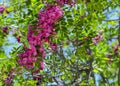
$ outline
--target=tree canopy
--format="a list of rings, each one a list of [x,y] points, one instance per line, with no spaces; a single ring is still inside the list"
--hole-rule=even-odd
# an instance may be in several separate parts
[[[105,86],[120,86],[120,13],[119,0],[8,0],[7,2],[3,0],[3,3],[0,3],[0,77],[0,86],[100,86],[98,85]],[[9,52],[10,56],[6,55],[4,51],[4,46],[10,46],[14,48]],[[20,44],[19,46],[12,43],[12,39],[8,41],[7,38],[10,37],[14,37],[18,44]],[[112,19],[107,16],[113,17]],[[99,80],[96,79],[99,78]]]

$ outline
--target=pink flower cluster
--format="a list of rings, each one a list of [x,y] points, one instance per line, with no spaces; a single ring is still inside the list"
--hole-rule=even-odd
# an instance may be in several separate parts
[[[34,46],[30,46],[30,49],[29,49],[26,47],[24,47],[24,53],[20,54],[17,55],[20,57],[20,61],[19,59],[18,62],[21,66],[23,65],[24,67],[25,65],[27,69],[31,69],[34,68],[34,63],[37,59],[35,57],[37,54],[35,50],[36,50]]]
[[[67,4],[69,1],[67,0],[56,0],[56,2],[57,2],[61,5]]]
[[[72,6],[76,3],[76,0],[70,0],[72,1],[68,0],[56,0],[56,3],[57,1],[60,5],[69,4]]]
[[[10,85],[12,83],[12,79],[9,75],[9,77],[5,78],[4,81],[6,84]]]
[[[97,34],[97,36],[93,38],[92,37],[93,42],[95,45],[103,39],[103,36],[101,34]]]
[[[40,11],[39,14],[39,18],[40,28],[44,28],[45,34],[44,33],[45,37],[48,37],[50,34],[51,33],[53,32],[53,28],[56,21],[57,20],[62,17],[63,12],[60,7],[61,6],[49,6],[47,10],[43,11]]]
[[[42,71],[44,68],[44,62],[40,62],[41,67],[40,68]]]
[[[20,57],[20,61],[19,59],[18,62],[22,67],[22,65],[26,67],[28,69],[33,69],[35,65],[34,64],[34,63],[39,61],[40,63],[40,70],[43,70],[44,68],[44,62],[40,62],[42,61],[40,60],[44,61],[43,60],[45,56],[45,51],[44,46],[43,46],[45,42],[48,42],[50,46],[53,49],[51,50],[55,50],[56,48],[56,44],[55,44],[51,42],[50,42],[49,38],[53,35],[55,34],[54,27],[55,24],[57,20],[59,20],[62,16],[63,12],[60,7],[61,6],[56,6],[57,5],[53,6],[49,6],[46,10],[42,11],[39,12],[38,15],[39,13],[38,21],[35,25],[34,23],[34,26],[28,25],[28,36],[27,38],[30,45],[30,48],[24,47],[24,53],[20,54],[17,55]]]

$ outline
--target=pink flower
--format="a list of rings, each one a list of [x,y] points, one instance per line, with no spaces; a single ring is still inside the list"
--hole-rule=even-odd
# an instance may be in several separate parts
[[[7,34],[8,27],[6,25],[3,29],[3,32]]]
[[[110,53],[106,55],[106,57],[111,58],[113,55]]]
[[[10,84],[12,81],[11,77],[8,76],[8,77],[3,80],[6,84]]]
[[[102,37],[99,33],[96,37],[92,38],[93,42],[95,45],[103,39],[103,35]]]
[[[70,0],[56,0],[56,3],[57,1],[60,5],[69,4],[72,6],[76,3],[76,0],[71,0],[71,2],[68,1]]]
[[[118,47],[120,46],[116,45],[113,47],[113,49],[115,52],[118,51]]]
[[[23,58],[22,61],[22,62],[24,65],[27,64],[28,60],[27,58]]]
[[[69,0],[56,0],[56,2],[57,2],[61,5],[67,4]]]
[[[53,51],[55,51],[57,48],[57,44],[55,43],[51,43],[50,46]]]
[[[5,7],[1,6],[0,7],[0,14],[2,14],[5,9]]]
[[[34,67],[33,63],[30,63],[25,65],[27,69],[33,69]]]
[[[18,36],[17,39],[18,42],[20,42],[20,40],[21,36]]]
[[[44,63],[45,62],[40,62],[40,70],[43,70],[45,66]]]

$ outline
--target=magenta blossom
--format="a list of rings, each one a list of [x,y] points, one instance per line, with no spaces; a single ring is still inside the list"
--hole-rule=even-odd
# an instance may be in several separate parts
[[[72,6],[76,3],[76,0],[72,0],[71,2],[68,0],[57,0],[55,1],[61,5],[68,4]]]
[[[57,48],[57,44],[55,43],[51,43],[50,46],[53,51],[55,51]]]
[[[12,83],[12,80],[10,76],[9,76],[3,80],[7,85],[8,83],[8,85]]]
[[[7,34],[8,27],[6,25],[3,29],[3,32]]]
[[[1,15],[4,11],[6,9],[2,6],[0,6],[0,13]]]
[[[40,70],[44,70],[45,67],[44,62],[40,62]]]
[[[93,40],[93,42],[95,45],[103,39],[103,36],[99,34],[95,37],[91,39]]]
[[[115,45],[113,48],[114,51],[117,52],[119,47],[118,45]]]
[[[21,36],[18,36],[17,39],[18,42],[20,42]]]
[[[39,61],[37,61],[40,57],[43,61],[46,54],[44,46],[45,41],[46,42],[50,44],[51,43],[50,38],[51,37],[55,34],[56,34],[54,28],[56,21],[57,21],[62,17],[63,13],[63,11],[60,6],[53,5],[55,6],[47,6],[49,7],[45,10],[39,12],[38,14],[39,18],[38,16],[38,22],[33,25],[34,26],[28,25],[28,32],[27,37],[29,45],[30,43],[30,48],[26,48],[28,47],[24,46],[24,53],[19,54],[17,55],[21,58],[18,60],[18,64],[22,65],[20,66],[24,66],[28,69],[33,69],[35,66],[34,62],[35,63]],[[43,70],[44,68],[44,62],[40,62],[40,70]],[[54,44],[52,44],[50,45],[53,50],[57,49],[56,48],[56,45]],[[17,40],[20,41],[20,37],[18,37]]]

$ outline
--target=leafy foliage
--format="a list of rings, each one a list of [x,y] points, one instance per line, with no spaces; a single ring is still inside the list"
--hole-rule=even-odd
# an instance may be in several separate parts
[[[115,17],[118,19],[113,19],[111,20],[106,18],[110,12],[116,10],[114,9],[120,10],[118,2],[120,1],[118,0],[67,0],[64,2],[66,0],[45,0],[47,1],[39,0],[12,0],[6,5],[0,5],[0,77],[0,86],[6,85],[9,86],[41,86],[39,85],[46,86],[81,86],[85,85],[94,86],[98,83],[104,86],[108,85],[119,86],[120,84],[120,66],[119,68],[120,62],[120,52],[119,54],[120,48],[120,21],[119,16],[119,12],[116,12],[117,16]],[[10,35],[14,36],[21,45],[17,48],[15,47],[11,52],[8,58],[4,52],[3,46],[11,44],[6,43],[6,38],[10,36]],[[99,74],[100,81],[97,81],[95,74]],[[35,39],[32,38],[33,34]],[[37,59],[34,62],[33,59]],[[32,67],[27,67],[32,65]]]

